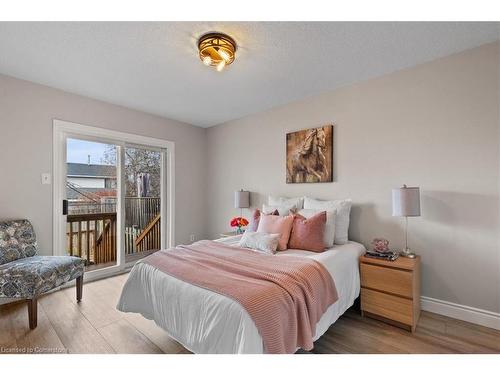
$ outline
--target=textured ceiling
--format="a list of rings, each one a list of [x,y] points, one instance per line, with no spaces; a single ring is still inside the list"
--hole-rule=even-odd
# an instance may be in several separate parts
[[[170,22],[36,23],[12,23],[0,22],[0,73],[39,83],[64,90],[200,126],[207,127],[241,117],[355,82],[374,77],[499,39],[499,23],[448,23],[300,22]],[[221,73],[204,66],[198,59],[196,45],[197,37],[209,31],[222,31],[234,37],[238,44],[236,62]]]

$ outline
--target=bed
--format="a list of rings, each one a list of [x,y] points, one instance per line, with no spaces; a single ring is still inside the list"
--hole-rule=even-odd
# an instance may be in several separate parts
[[[259,354],[264,353],[263,341],[254,322],[246,311],[239,303],[228,297],[178,279],[160,271],[147,263],[139,262],[133,268],[124,287],[117,306],[119,311],[139,313],[146,318],[152,320],[186,348],[195,353],[246,353]],[[290,249],[280,252],[275,256],[309,257],[321,263],[327,270],[334,280],[338,295],[338,300],[328,307],[317,324],[314,341],[323,335],[327,330],[354,302],[360,291],[360,284],[358,258],[365,250],[364,245],[350,241],[344,245],[336,245],[322,253],[317,253],[301,250]],[[236,236],[217,240],[226,244],[237,246],[240,236]]]

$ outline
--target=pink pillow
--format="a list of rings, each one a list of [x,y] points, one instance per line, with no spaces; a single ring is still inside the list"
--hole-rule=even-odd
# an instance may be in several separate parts
[[[295,215],[289,241],[288,247],[294,249],[301,249],[316,252],[322,252],[325,250],[324,233],[327,216],[326,211],[322,211],[308,219],[298,214]]]
[[[294,215],[283,216],[267,215],[261,215],[258,227],[257,232],[273,234],[280,234],[280,237],[278,245],[278,251],[286,250],[290,234],[294,219]]]
[[[257,231],[261,215],[266,215],[268,214],[262,213],[259,209],[255,209],[252,215],[250,226],[250,231],[256,232]],[[274,210],[270,215],[279,215],[278,210]]]

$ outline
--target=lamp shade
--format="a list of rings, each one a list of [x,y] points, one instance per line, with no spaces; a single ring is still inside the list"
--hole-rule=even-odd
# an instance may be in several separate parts
[[[413,216],[420,216],[420,198],[419,187],[407,187],[405,184],[403,187],[396,189],[392,189],[392,216],[400,216],[404,217]]]
[[[234,204],[235,208],[248,208],[250,207],[249,203],[250,199],[250,192],[241,190],[240,191],[236,191],[234,195]]]

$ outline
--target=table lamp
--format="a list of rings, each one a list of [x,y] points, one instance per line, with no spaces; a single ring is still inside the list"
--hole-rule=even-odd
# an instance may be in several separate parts
[[[249,202],[250,200],[250,192],[248,191],[244,191],[242,188],[240,191],[236,191],[234,195],[234,207],[240,209],[240,216],[242,216],[242,209],[245,208],[249,208],[250,206]]]
[[[405,217],[405,246],[399,255],[410,258],[415,258],[416,255],[410,249],[408,245],[408,217],[415,217],[420,216],[420,196],[419,187],[408,187],[404,184],[403,187],[392,190],[392,216]]]

